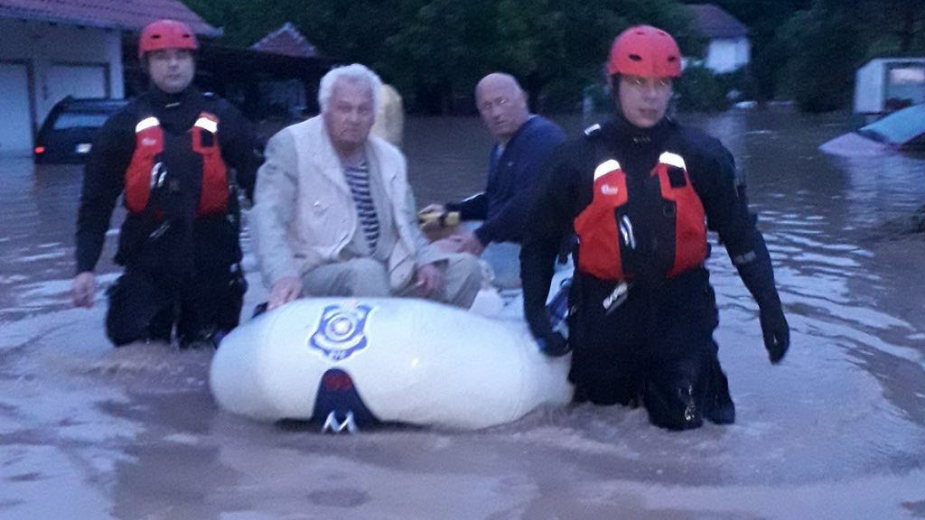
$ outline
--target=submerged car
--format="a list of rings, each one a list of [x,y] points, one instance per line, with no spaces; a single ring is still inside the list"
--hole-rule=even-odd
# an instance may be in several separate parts
[[[818,148],[822,151],[833,155],[852,156],[879,155],[893,151],[906,152],[925,152],[925,104],[919,104],[895,112],[881,119],[852,132],[842,135],[823,144]]]
[[[111,116],[126,106],[128,101],[108,99],[83,99],[67,97],[56,104],[46,118],[38,133],[34,153],[34,160],[36,164],[49,163],[79,163],[85,161],[92,148],[92,143],[97,132]]]

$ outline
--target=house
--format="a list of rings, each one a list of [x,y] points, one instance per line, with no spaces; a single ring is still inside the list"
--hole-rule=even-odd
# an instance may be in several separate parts
[[[692,12],[694,25],[702,36],[708,40],[705,57],[700,64],[716,73],[730,73],[749,65],[751,47],[748,35],[748,28],[726,11],[713,4],[692,4],[687,6]]]
[[[302,66],[292,67],[291,70],[314,71],[301,77],[263,77],[257,86],[264,113],[281,115],[285,114],[292,115],[318,111],[316,98],[320,76],[329,69],[333,61],[324,58],[312,44],[308,42],[293,24],[287,22],[279,29],[269,34],[251,46],[250,49],[264,55],[275,56],[279,59],[285,57],[302,62]]]
[[[856,79],[854,101],[854,113],[874,115],[892,111],[914,104],[925,103],[925,58],[893,58],[881,57],[870,60],[856,71]]]
[[[66,96],[85,97],[122,98],[125,92],[122,44],[123,35],[136,33],[151,21],[168,18],[184,21],[198,34],[204,36],[219,36],[222,32],[208,24],[178,0],[0,0],[0,103],[0,115],[5,123],[0,126],[0,155],[26,155],[31,152],[35,132],[55,103]]]
[[[269,34],[259,41],[251,46],[250,48],[261,52],[305,58],[315,57],[320,55],[314,45],[308,42],[293,24],[287,22],[279,29]]]

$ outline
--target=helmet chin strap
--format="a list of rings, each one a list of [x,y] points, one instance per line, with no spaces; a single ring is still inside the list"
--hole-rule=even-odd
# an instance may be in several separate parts
[[[617,73],[612,75],[608,76],[608,85],[611,102],[615,115],[622,120],[625,120],[619,96],[619,91],[621,79],[621,75]]]

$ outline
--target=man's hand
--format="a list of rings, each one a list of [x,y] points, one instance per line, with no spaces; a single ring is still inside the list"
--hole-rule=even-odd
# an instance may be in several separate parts
[[[459,242],[459,252],[467,252],[479,258],[484,251],[485,247],[475,234],[475,233],[467,230],[465,233],[460,233],[457,239]]]
[[[454,234],[459,223],[459,214],[455,212],[448,213],[446,207],[440,204],[431,204],[418,212],[417,216],[418,224],[422,232],[430,242],[438,241]]]
[[[417,212],[418,223],[424,233],[433,233],[439,231],[443,226],[441,222],[441,216],[445,215],[446,209],[444,205],[440,204],[431,204]]]
[[[779,300],[776,304],[766,304],[759,307],[760,315],[760,320],[765,346],[768,352],[770,361],[775,364],[781,361],[785,355],[789,347],[790,339],[790,333],[789,326],[783,313]]]
[[[92,308],[94,303],[96,287],[94,272],[86,271],[78,274],[74,279],[72,283],[72,299],[74,306],[79,307]]]
[[[453,253],[469,253],[479,258],[486,248],[484,246],[474,233],[466,229],[460,228],[453,234],[447,237],[434,242],[435,247],[444,252]]]
[[[433,214],[438,216],[443,214],[447,212],[446,207],[442,204],[433,203],[420,210],[418,213],[419,217]]]
[[[442,272],[438,268],[431,264],[425,264],[417,267],[416,274],[416,284],[420,289],[426,298],[443,287],[444,283],[444,277]]]
[[[296,299],[300,296],[302,289],[302,283],[300,279],[296,277],[283,277],[274,283],[271,289],[268,301],[267,310],[269,311]]]

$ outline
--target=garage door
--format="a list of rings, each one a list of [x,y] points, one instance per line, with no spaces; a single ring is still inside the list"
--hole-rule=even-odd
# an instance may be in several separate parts
[[[0,63],[0,112],[3,116],[4,123],[0,125],[0,156],[11,155],[25,155],[31,153],[32,143],[32,123],[29,99],[28,78],[27,66],[20,64]]]
[[[59,65],[51,66],[47,75],[50,106],[69,95],[78,98],[104,98],[109,97],[107,76],[108,77],[107,65]]]

